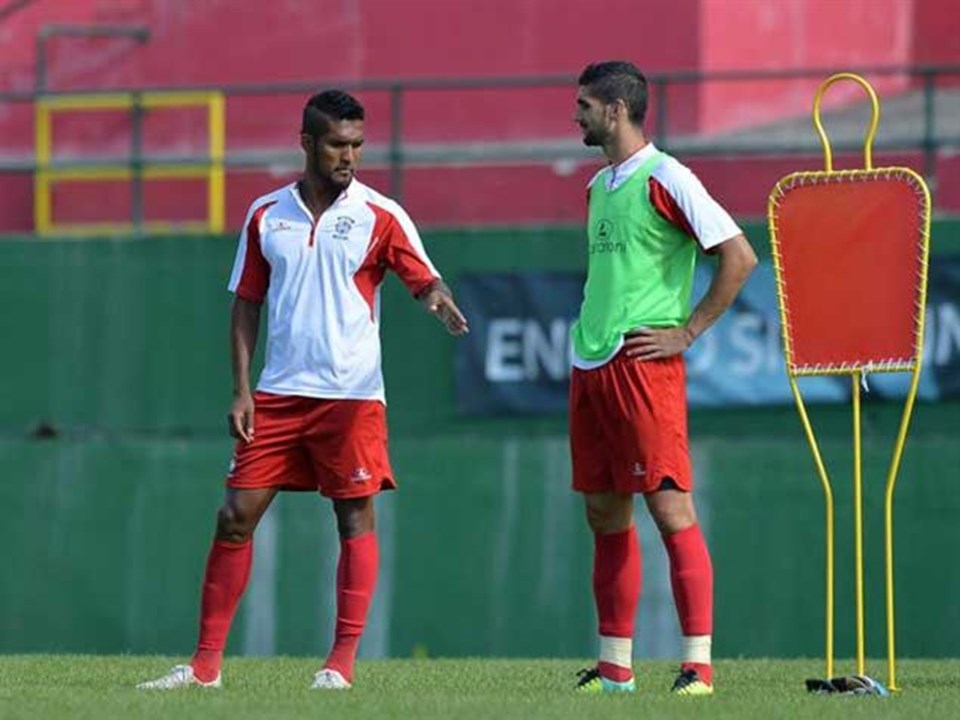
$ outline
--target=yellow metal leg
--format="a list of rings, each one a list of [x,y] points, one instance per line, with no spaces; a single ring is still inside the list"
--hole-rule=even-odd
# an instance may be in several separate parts
[[[885,517],[885,573],[888,667],[888,684],[891,691],[899,690],[896,681],[895,622],[894,589],[893,530],[893,503],[894,491],[917,392],[921,369],[919,363],[914,370],[911,384],[906,400],[886,484],[884,513]]]
[[[834,563],[834,504],[830,481],[807,413],[797,383],[796,377],[790,374],[789,379],[802,424],[813,455],[819,478],[824,492],[825,504],[826,572],[825,655],[827,679],[834,676],[834,618],[835,614],[834,603],[834,580],[835,576]]]
[[[892,469],[887,482],[884,513],[885,517],[884,541],[885,545],[885,580],[886,602],[887,640],[888,664],[888,687],[891,693],[900,689],[896,686],[895,656],[895,616],[894,593],[893,552],[893,518],[892,509],[893,493],[896,476],[896,470]],[[894,465],[899,464],[899,458],[895,458]]]
[[[861,411],[860,384],[862,375],[859,370],[852,374],[854,469],[853,479],[854,489],[854,505],[856,609],[856,663],[857,673],[861,675],[865,674],[864,581],[863,536],[862,477],[861,436]]]

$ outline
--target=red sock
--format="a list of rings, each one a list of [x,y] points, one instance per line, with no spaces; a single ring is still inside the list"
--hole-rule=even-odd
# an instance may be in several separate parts
[[[670,561],[672,587],[683,636],[712,636],[713,592],[713,571],[709,553],[699,525],[695,524],[674,534],[663,537]],[[684,661],[681,667],[695,669],[706,683],[712,683],[711,665],[707,663]]]
[[[635,527],[631,526],[627,530],[610,534],[595,534],[595,549],[593,587],[599,622],[599,634],[604,637],[633,638],[634,621],[641,588],[641,557]],[[598,667],[603,676],[618,682],[629,680],[633,675],[631,667],[602,661]]]
[[[191,663],[196,678],[204,683],[214,680],[220,671],[223,653],[231,623],[240,599],[249,579],[252,562],[252,541],[237,543],[215,540],[208,557],[202,592],[200,630],[196,652]]]
[[[712,635],[713,587],[713,574],[711,560],[699,525],[695,524],[674,534],[663,537],[670,561],[671,581],[681,627],[684,636]]]
[[[370,532],[353,538],[341,539],[341,550],[337,571],[337,615],[335,640],[324,667],[336,670],[347,680],[352,682],[354,663],[361,635],[364,629],[366,617],[376,584],[378,565],[378,547],[376,533]]]

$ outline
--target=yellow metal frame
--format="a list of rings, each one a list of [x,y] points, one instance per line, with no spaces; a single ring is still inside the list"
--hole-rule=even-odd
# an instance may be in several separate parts
[[[811,449],[824,494],[826,511],[826,676],[834,676],[834,618],[835,566],[834,500],[831,483],[797,381],[799,376],[822,375],[850,375],[853,401],[853,454],[856,633],[856,667],[858,675],[865,672],[861,415],[861,383],[868,372],[912,372],[912,378],[901,419],[885,487],[884,512],[884,546],[888,674],[890,690],[898,690],[896,682],[895,624],[893,558],[893,496],[919,383],[922,362],[930,237],[930,193],[922,177],[908,168],[873,168],[872,146],[879,121],[879,101],[873,88],[863,77],[850,73],[840,73],[830,77],[821,85],[814,99],[813,122],[823,146],[826,171],[793,173],[780,180],[771,193],[768,204],[768,217],[788,378],[805,434]],[[896,358],[870,363],[852,363],[834,366],[798,366],[794,359],[787,304],[788,290],[784,281],[781,249],[777,228],[777,210],[788,189],[803,184],[881,179],[901,178],[910,183],[920,195],[923,215],[920,254],[920,270],[913,357]],[[864,170],[833,171],[832,149],[820,117],[821,100],[829,86],[844,79],[855,82],[865,90],[871,102],[873,113],[864,141]]]
[[[112,93],[39,97],[35,104],[35,148],[37,168],[34,177],[34,230],[41,235],[85,235],[132,231],[133,223],[84,223],[70,224],[54,223],[52,216],[51,184],[64,181],[81,182],[113,180],[120,181],[133,179],[136,171],[127,164],[105,165],[93,168],[52,168],[52,115],[56,112],[79,112],[109,110],[131,110],[137,106],[147,109],[168,109],[194,107],[206,107],[209,156],[204,166],[195,167],[158,163],[145,165],[138,173],[145,180],[206,178],[207,182],[207,216],[206,220],[180,223],[166,222],[143,223],[144,232],[222,232],[225,224],[225,99],[221,92],[146,92],[138,93]]]

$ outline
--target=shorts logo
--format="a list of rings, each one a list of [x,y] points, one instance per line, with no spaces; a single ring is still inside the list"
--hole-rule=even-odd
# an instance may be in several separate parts
[[[372,476],[365,467],[361,466],[361,467],[356,468],[350,477],[351,482],[360,483],[370,480]]]
[[[334,227],[333,236],[334,238],[345,242],[348,238],[349,234],[356,222],[354,218],[347,216],[339,216]]]
[[[641,463],[637,462],[634,465],[632,472],[632,475],[636,477],[643,477],[647,474]]]

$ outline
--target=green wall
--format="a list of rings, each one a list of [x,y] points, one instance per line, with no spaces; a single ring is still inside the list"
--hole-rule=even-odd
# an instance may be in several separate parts
[[[4,338],[0,408],[0,497],[9,517],[0,527],[0,542],[12,550],[0,570],[0,652],[40,651],[188,653],[194,640],[199,583],[231,446],[222,429],[229,391],[226,281],[234,248],[233,238],[168,238],[145,241],[0,242],[0,337]],[[570,491],[563,417],[463,420],[453,410],[452,340],[391,279],[382,300],[392,456],[402,488],[379,501],[384,572],[363,650],[368,655],[589,655],[593,650],[594,619],[589,587],[591,548],[578,500]],[[690,421],[701,508],[717,571],[717,655],[820,655],[823,647],[823,513],[821,492],[792,407],[695,412]],[[960,576],[943,565],[957,542],[960,407],[921,404],[906,453],[897,500],[898,647],[904,656],[956,656],[960,623]],[[233,652],[322,654],[332,625],[336,541],[328,504],[310,495],[282,496],[258,534],[254,578],[230,643]],[[425,240],[437,264],[453,283],[465,269],[579,268],[583,257],[577,228],[429,232]],[[899,408],[868,402],[865,408],[869,654],[882,656],[881,486]],[[838,653],[852,655],[849,409],[823,406],[813,413],[838,484]],[[660,656],[674,651],[676,627],[658,539],[641,516],[646,571],[639,653]],[[32,437],[40,422],[58,430],[54,439]],[[953,223],[935,230],[935,238],[959,236]],[[748,226],[752,237],[763,246],[762,227]]]
[[[10,512],[0,528],[0,540],[10,551],[0,574],[0,646],[3,652],[37,651],[186,653],[194,641],[198,590],[229,444],[221,440],[140,439],[0,442],[0,458],[7,480],[0,487],[0,500]],[[402,489],[382,498],[379,517],[384,560],[375,637],[364,646],[368,653],[407,656],[421,648],[438,655],[588,655],[592,646],[593,614],[589,592],[590,544],[577,498],[570,492],[565,441],[561,435],[509,438],[474,433],[418,438],[400,436],[391,447]],[[693,443],[700,499],[717,575],[716,653],[723,656],[815,656],[823,652],[823,516],[821,492],[800,439],[751,438],[705,437]],[[897,562],[900,653],[907,656],[955,656],[960,610],[960,577],[944,559],[957,544],[956,521],[960,508],[953,469],[960,466],[960,451],[950,436],[915,436],[908,449],[897,504]],[[272,512],[267,550],[259,534],[253,587],[232,639],[232,651],[322,654],[332,621],[332,583],[336,544],[328,505],[312,495],[293,494],[282,497]],[[886,454],[873,434],[866,457],[869,652],[882,656],[881,487]],[[838,650],[841,657],[852,653],[849,448],[838,439],[824,443],[838,481]],[[641,518],[647,572],[639,635],[654,648],[669,647],[675,631],[660,545],[646,518]],[[891,412],[880,418],[892,427]]]

